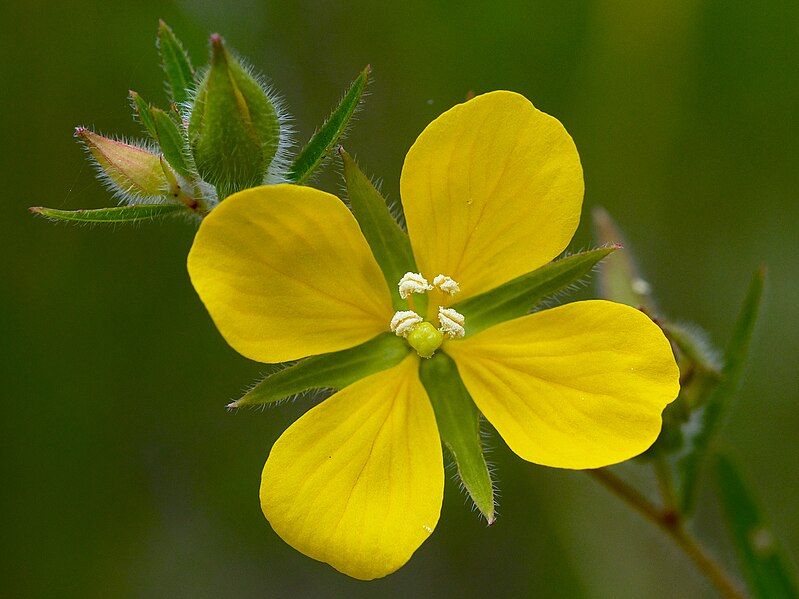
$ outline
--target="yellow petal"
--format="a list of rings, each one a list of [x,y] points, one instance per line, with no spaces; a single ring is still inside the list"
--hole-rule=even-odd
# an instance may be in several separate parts
[[[366,580],[384,576],[401,567],[432,532],[439,518],[443,492],[443,471],[441,447],[432,408],[417,375],[418,357],[410,356],[399,365],[348,386],[305,414],[280,437],[273,447],[263,471],[260,495],[263,512],[276,532],[289,544],[312,558],[328,563],[338,570],[353,577]]]
[[[447,275],[457,281],[461,288],[458,301],[488,290],[550,261],[566,248],[578,224],[584,188],[579,156],[572,140],[558,120],[539,111],[524,96],[506,91],[498,91],[479,96],[444,113],[424,130],[407,154],[401,176],[401,195],[416,262],[424,276]]]
[[[362,343],[387,330],[393,312],[388,287],[354,218],[344,204],[334,196],[312,188],[288,185],[271,185],[251,189],[229,196],[205,219],[200,227],[188,258],[188,267],[192,282],[219,330],[229,344],[246,357],[263,362],[277,362],[344,349]]]
[[[449,342],[444,348],[455,360],[465,384],[477,405],[515,453],[527,461],[549,466],[578,469],[601,467],[628,459],[645,451],[656,439],[661,430],[661,410],[677,396],[679,389],[679,372],[669,344],[659,327],[641,312],[625,305],[604,301],[583,301],[569,304],[502,323],[463,340]]]

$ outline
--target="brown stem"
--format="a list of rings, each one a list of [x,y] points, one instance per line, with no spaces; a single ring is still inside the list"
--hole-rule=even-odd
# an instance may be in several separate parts
[[[652,503],[637,490],[608,470],[602,469],[585,471],[597,481],[623,500],[630,506],[655,524],[676,542],[680,548],[713,583],[725,599],[746,599],[744,595],[721,567],[692,536],[685,529],[678,512],[672,509],[661,510]]]

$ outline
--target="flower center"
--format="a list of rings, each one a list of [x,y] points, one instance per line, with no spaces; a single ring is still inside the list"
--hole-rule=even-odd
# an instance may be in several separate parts
[[[422,294],[436,290],[441,293],[453,296],[461,290],[459,284],[448,276],[440,274],[435,277],[432,285],[419,273],[407,272],[398,283],[400,297],[406,301],[408,309],[395,312],[390,322],[390,330],[399,336],[405,337],[410,345],[422,358],[431,358],[446,338],[462,338],[465,334],[465,317],[454,309],[439,305],[438,312],[439,328],[427,322],[415,311],[412,298],[413,294]]]

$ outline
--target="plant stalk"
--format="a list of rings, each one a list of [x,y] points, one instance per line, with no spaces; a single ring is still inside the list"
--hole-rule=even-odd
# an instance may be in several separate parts
[[[697,567],[716,587],[725,599],[745,599],[746,597],[723,569],[685,528],[679,513],[672,509],[661,510],[638,491],[607,469],[597,469],[585,471],[598,482],[656,525],[671,538],[678,546],[694,563]]]

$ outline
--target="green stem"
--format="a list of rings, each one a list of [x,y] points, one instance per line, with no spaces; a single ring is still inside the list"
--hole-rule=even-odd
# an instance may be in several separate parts
[[[722,568],[684,527],[678,513],[671,509],[661,510],[635,489],[607,469],[598,469],[585,471],[597,481],[623,500],[631,507],[655,524],[673,540],[678,546],[713,583],[725,599],[745,599],[745,596]]]
[[[671,470],[667,461],[662,455],[657,455],[654,460],[653,464],[661,496],[663,500],[665,509],[673,512],[675,516],[679,516],[675,487]]]

